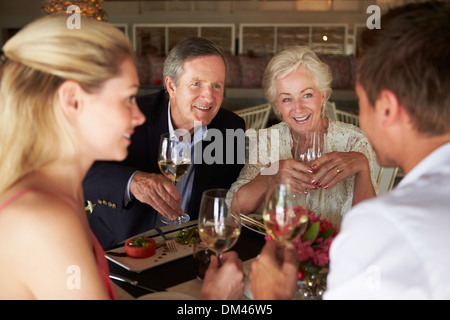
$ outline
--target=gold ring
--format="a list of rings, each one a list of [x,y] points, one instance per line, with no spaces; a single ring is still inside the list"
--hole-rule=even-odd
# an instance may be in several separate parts
[[[337,167],[335,167],[337,173],[340,173],[342,171]]]

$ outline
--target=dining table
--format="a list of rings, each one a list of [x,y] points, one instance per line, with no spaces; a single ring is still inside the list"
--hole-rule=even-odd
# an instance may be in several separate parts
[[[198,299],[202,283],[196,276],[194,265],[193,252],[193,247],[181,257],[155,266],[136,271],[122,265],[112,256],[107,253],[119,249],[124,246],[125,241],[117,245],[105,249],[105,253],[108,259],[110,273],[113,277],[112,281],[119,300],[127,300],[136,299],[151,300],[153,295],[156,299],[167,297],[167,299]],[[261,251],[265,243],[264,234],[248,227],[242,227],[240,236],[236,243],[230,250],[236,251],[243,262],[243,266],[246,280],[246,285],[242,299],[244,300],[253,298],[248,287],[248,275],[250,271],[251,262]],[[181,230],[196,226],[198,221],[194,220],[180,225],[167,225],[160,228],[165,234],[176,234]],[[135,236],[154,237],[159,237],[158,233],[154,228]],[[124,279],[138,282],[134,284],[124,281]],[[121,278],[121,280],[113,279],[115,278]]]

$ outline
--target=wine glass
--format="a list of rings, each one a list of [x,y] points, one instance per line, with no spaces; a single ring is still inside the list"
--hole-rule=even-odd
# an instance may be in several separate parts
[[[281,183],[269,187],[265,200],[263,212],[263,219],[267,230],[271,237],[277,241],[283,246],[288,244],[298,238],[306,229],[308,222],[307,198],[304,194],[297,194],[291,191],[289,185]]]
[[[214,253],[211,249],[206,246],[203,242],[198,242],[200,243],[194,243],[193,250],[193,255],[194,269],[196,277],[203,282],[205,274],[209,266],[211,257]]]
[[[307,132],[305,133],[300,133],[297,140],[296,150],[295,154],[295,158],[303,162],[309,166],[317,159],[321,157],[324,152],[325,154],[325,147],[326,133],[322,132]]]
[[[233,198],[229,204],[226,200],[227,189],[211,189],[203,192],[199,213],[198,224],[198,229],[200,237],[206,246],[216,253],[220,263],[222,253],[230,249],[237,241],[240,235],[241,229],[241,223],[239,211],[239,205],[236,197]]]
[[[311,167],[312,163],[323,155],[326,151],[326,133],[322,132],[308,132],[299,134],[295,151],[295,158],[302,162]],[[311,191],[310,189],[307,196],[309,208],[314,211],[319,205],[318,200],[314,202],[311,196]],[[314,173],[315,170],[311,168],[314,172],[312,174],[307,174],[311,179],[314,177]],[[320,197],[320,193],[315,199]]]
[[[176,182],[180,180],[183,175],[186,174],[191,163],[191,153],[190,136],[186,135],[182,135],[176,132],[171,133],[165,133],[161,135],[158,160],[158,164],[162,174],[168,178],[176,187]],[[190,216],[183,212],[176,220],[172,220],[164,216],[161,217],[161,221],[166,224],[179,224],[184,223],[190,220]]]

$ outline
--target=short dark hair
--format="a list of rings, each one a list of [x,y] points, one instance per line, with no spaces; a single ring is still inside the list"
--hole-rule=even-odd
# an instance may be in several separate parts
[[[207,39],[199,37],[188,37],[177,43],[170,51],[164,63],[163,73],[164,79],[168,76],[177,84],[183,70],[184,63],[195,58],[207,56],[220,56],[224,62],[225,66],[227,66],[223,48]]]
[[[360,54],[358,68],[358,80],[366,92],[370,103],[372,107],[383,89],[387,89],[395,93],[399,101],[408,112],[418,131],[430,135],[437,135],[446,133],[450,131],[450,69],[449,65],[450,51],[450,4],[446,1],[431,1],[424,3],[414,3],[392,9],[381,17],[381,29],[364,30],[358,42]]]

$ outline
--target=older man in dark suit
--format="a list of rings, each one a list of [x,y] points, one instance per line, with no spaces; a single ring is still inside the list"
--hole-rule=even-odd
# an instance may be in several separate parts
[[[244,145],[236,143],[235,134],[229,134],[230,129],[238,134],[244,134],[245,125],[243,120],[232,112],[220,108],[223,99],[226,71],[226,63],[221,49],[206,39],[198,38],[187,38],[176,45],[171,51],[166,59],[164,67],[165,90],[138,99],[138,105],[146,117],[146,123],[136,129],[132,135],[128,158],[121,163],[96,163],[88,173],[83,183],[85,199],[97,203],[90,217],[90,226],[103,247],[114,245],[133,235],[153,228],[159,224],[161,215],[174,219],[184,211],[193,219],[197,218],[202,194],[204,190],[212,188],[228,188],[236,179],[243,165]],[[179,182],[176,187],[162,175],[158,166],[158,152],[160,135],[178,129],[188,130],[191,135],[196,156],[203,155],[202,162],[196,157],[188,172]],[[222,135],[223,141],[216,141],[218,132]],[[232,150],[233,154],[231,161],[229,155]]]

